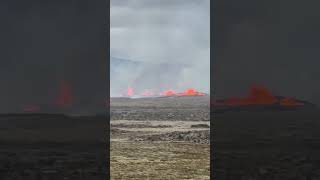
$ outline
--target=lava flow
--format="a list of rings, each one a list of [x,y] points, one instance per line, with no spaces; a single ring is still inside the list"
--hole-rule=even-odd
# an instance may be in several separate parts
[[[162,93],[161,94],[161,95],[166,96],[205,96],[205,94],[197,91],[195,89],[191,88],[188,89],[181,93],[176,93],[176,92],[171,90],[167,91],[165,91]]]
[[[301,101],[294,98],[288,97],[275,96],[266,88],[262,86],[252,86],[249,95],[246,97],[233,97],[222,100],[218,100],[214,101],[213,106],[219,107],[220,106],[236,106],[257,105],[278,105],[286,107],[291,106],[289,107],[297,106],[301,106],[305,104]]]
[[[61,81],[60,84],[58,95],[58,96],[55,103],[56,103],[57,106],[65,108],[68,107],[72,106],[73,102],[73,93],[70,83],[66,81]]]
[[[134,95],[134,89],[132,87],[128,87],[127,92],[127,96],[129,96],[129,97]]]
[[[189,88],[191,89],[188,89],[182,93],[179,93],[176,95],[181,96],[205,96],[205,94],[197,91],[195,89]]]
[[[159,94],[162,96],[172,96],[178,94],[173,90],[166,90],[162,92]]]
[[[175,91],[171,90],[167,90],[160,93],[161,96],[205,96],[206,94],[199,92],[192,88],[190,88],[181,93],[176,93]]]
[[[171,89],[163,91],[159,93],[157,93],[151,90],[145,90],[141,92],[143,93],[137,94],[133,93],[135,92],[133,88],[131,87],[130,86],[127,90],[126,94],[124,94],[125,97],[129,97],[138,96],[147,97],[164,96],[204,96],[207,94],[199,92],[192,88],[190,88],[186,90],[183,92],[176,92],[176,91]]]

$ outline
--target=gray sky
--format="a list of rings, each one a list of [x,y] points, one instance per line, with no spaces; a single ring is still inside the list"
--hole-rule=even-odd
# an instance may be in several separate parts
[[[178,72],[170,72],[176,80],[177,85],[170,85],[179,90],[190,87],[198,89],[200,91],[209,92],[210,82],[210,22],[210,0],[120,0],[111,0],[111,23],[110,36],[111,56],[150,63],[164,63],[183,64],[187,66]],[[111,78],[111,92],[114,85]],[[131,74],[122,73],[121,75],[126,76]]]

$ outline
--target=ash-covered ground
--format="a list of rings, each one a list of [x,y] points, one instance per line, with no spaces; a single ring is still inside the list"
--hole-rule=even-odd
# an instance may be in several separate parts
[[[107,116],[83,116],[79,117],[56,114],[10,114],[6,115],[0,115],[0,180],[43,180],[47,179],[56,180],[86,180],[107,179],[106,154],[106,140],[104,137],[106,134],[105,129]]]
[[[188,97],[171,97],[139,98],[135,99],[129,98],[111,98],[111,179],[209,179],[210,173],[210,147],[209,143],[210,131],[209,121],[210,117],[209,96],[192,96]]]
[[[320,147],[320,114],[318,108],[287,111],[271,111],[273,110],[254,112],[246,111],[218,113],[213,113],[214,125],[215,133],[213,137],[214,157],[212,162],[216,179],[223,180],[243,179],[248,180],[305,180],[315,180],[320,178],[320,157],[319,153]]]

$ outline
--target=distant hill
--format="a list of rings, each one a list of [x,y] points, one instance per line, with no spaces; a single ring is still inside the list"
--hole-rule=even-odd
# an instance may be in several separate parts
[[[110,69],[111,71],[117,68],[137,68],[143,66],[153,67],[157,67],[160,69],[165,70],[178,69],[186,67],[189,67],[185,64],[175,63],[162,62],[158,63],[159,62],[153,62],[155,63],[137,61],[121,58],[111,56],[110,61]]]
[[[110,60],[110,69],[113,70],[114,68],[118,68],[118,67],[120,68],[124,66],[129,67],[136,67],[140,65],[141,65],[141,63],[136,61],[120,58],[115,57],[111,57]]]

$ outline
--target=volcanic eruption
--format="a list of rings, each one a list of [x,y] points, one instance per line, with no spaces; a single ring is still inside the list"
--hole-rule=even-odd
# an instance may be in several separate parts
[[[186,96],[204,96],[207,94],[198,91],[193,88],[186,89],[186,90],[182,92],[178,92],[174,90],[170,89],[162,91],[159,92],[148,89],[142,91],[141,93],[135,94],[135,92],[134,88],[130,87],[129,86],[126,93],[124,93],[125,98],[126,97],[163,97],[168,97],[179,96],[177,97]]]
[[[291,97],[278,96],[274,96],[266,87],[257,85],[253,85],[250,89],[249,94],[245,97],[231,97],[229,98],[216,100],[211,103],[212,107],[214,107],[214,110],[252,110],[263,109],[284,110],[301,108],[310,107],[314,107],[315,105],[306,101],[299,100],[295,98]]]
[[[73,93],[71,86],[69,82],[64,80],[65,81],[61,81],[60,84],[59,89],[58,96],[55,103],[58,107],[67,108],[67,107],[71,107],[73,103]]]

